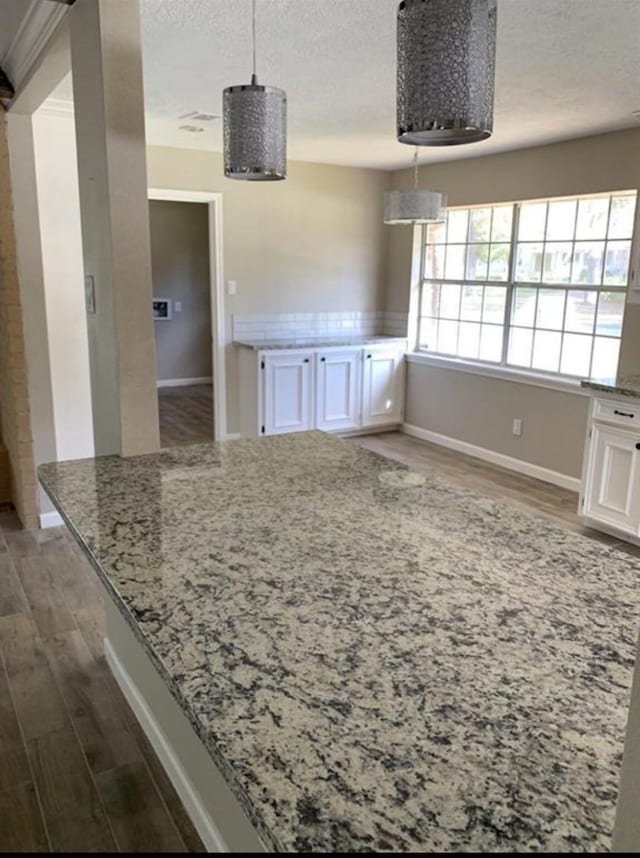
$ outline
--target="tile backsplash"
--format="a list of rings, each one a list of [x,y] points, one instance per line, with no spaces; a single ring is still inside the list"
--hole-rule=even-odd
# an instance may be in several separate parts
[[[400,313],[387,313],[378,311],[368,312],[338,312],[271,314],[233,314],[233,340],[266,341],[276,339],[302,339],[316,337],[335,337],[364,336],[385,334],[392,336],[405,337],[407,333],[407,315]]]

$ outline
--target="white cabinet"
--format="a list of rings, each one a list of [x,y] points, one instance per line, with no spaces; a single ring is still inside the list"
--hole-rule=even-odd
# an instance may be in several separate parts
[[[316,355],[316,428],[326,431],[344,431],[357,428],[360,424],[360,399],[362,352],[361,348],[341,351],[327,350]]]
[[[255,351],[240,347],[238,357],[240,428],[242,436],[251,437],[304,431],[315,428],[325,431],[348,433],[396,426],[403,420],[405,340],[362,347],[345,345],[318,349],[291,349]]]
[[[292,352],[284,354],[268,354],[263,358],[264,370],[264,434],[272,435],[306,431],[313,427],[312,377],[313,363],[313,354]]]
[[[395,350],[370,349],[364,351],[363,388],[362,421],[363,426],[375,426],[402,422],[403,376],[404,357]]]
[[[627,402],[598,398],[593,401],[590,426],[588,431],[581,497],[581,512],[587,524],[599,529],[630,537],[635,541],[640,538],[640,403]]]

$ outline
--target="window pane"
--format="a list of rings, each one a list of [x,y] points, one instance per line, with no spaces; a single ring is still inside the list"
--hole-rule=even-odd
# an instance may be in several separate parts
[[[512,313],[512,323],[516,325],[528,327],[533,327],[534,323],[537,293],[537,289],[533,288],[516,288],[514,295]]]
[[[482,286],[462,286],[462,297],[460,318],[467,321],[480,321],[482,315],[483,293],[484,290]]]
[[[470,214],[469,242],[489,242],[491,230],[491,208],[483,208],[481,209],[472,209]]]
[[[508,355],[508,362],[517,366],[530,367],[533,339],[533,331],[529,329],[516,328],[512,328],[510,333]]]
[[[480,351],[479,355],[480,359],[492,362],[500,362],[502,358],[503,338],[503,327],[495,325],[482,325],[480,341]]]
[[[569,241],[573,240],[574,236],[577,204],[575,200],[560,200],[562,201],[552,202],[549,205],[546,238],[550,241]]]
[[[620,340],[616,339],[596,337],[595,341],[591,371],[591,377],[604,378],[615,377],[617,373],[620,344]]]
[[[449,280],[463,280],[465,276],[465,261],[466,247],[463,245],[449,245],[447,248],[446,257],[445,278]]]
[[[466,322],[460,323],[460,332],[458,350],[459,357],[478,359],[480,343],[480,325]]]
[[[597,305],[597,292],[591,291],[572,291],[568,291],[567,300],[567,305],[565,326],[565,330],[579,333],[592,334],[594,329],[596,307]]]
[[[516,281],[521,282],[541,282],[542,266],[543,244],[518,244],[516,267]]]
[[[446,236],[446,222],[440,222],[442,223],[429,224],[427,228],[427,243],[430,244],[444,243]]]
[[[443,284],[441,289],[440,316],[443,318],[453,319],[458,320],[460,311],[461,287],[457,284]]]
[[[458,330],[459,322],[454,322],[440,320],[438,331],[438,351],[445,354],[456,355],[458,342]]]
[[[489,257],[489,266],[488,279],[495,281],[507,281],[509,274],[509,266],[510,244],[491,245]]]
[[[557,372],[559,368],[562,337],[560,333],[545,331],[535,331],[532,364],[532,368],[552,372]]]
[[[485,290],[483,310],[483,321],[502,325],[504,321],[506,298],[506,287],[487,286]]]
[[[468,246],[467,255],[467,271],[466,278],[470,280],[486,280],[488,271],[489,248],[489,244],[473,244]]]
[[[521,205],[518,235],[519,241],[540,241],[544,239],[545,233],[547,203],[534,203]]]
[[[563,325],[565,302],[566,295],[565,290],[539,289],[536,319],[536,327],[555,330],[561,330]]]
[[[440,284],[423,283],[422,297],[421,316],[430,316],[436,318],[440,315]]]
[[[437,336],[438,322],[436,319],[422,318],[420,322],[419,345],[423,348],[436,351],[437,346]]]
[[[607,232],[607,227],[609,208],[609,197],[600,198],[584,199],[579,201],[576,234],[576,240],[593,239],[605,239]]]
[[[444,273],[445,245],[427,245],[425,259],[425,279],[443,279]]]
[[[491,240],[493,243],[506,242],[510,242],[511,240],[513,213],[513,206],[510,205],[506,206],[501,206],[494,208],[493,213],[492,231]]]
[[[622,332],[622,327],[625,304],[625,293],[601,292],[599,297],[596,330],[597,334],[616,337],[620,337]]]
[[[604,254],[604,250],[605,246],[604,242],[577,242],[575,245],[573,266],[572,273],[572,283],[582,283],[588,285],[600,285],[602,281]]]
[[[569,283],[571,274],[571,269],[573,245],[570,243],[549,243],[545,245],[544,266],[542,280],[546,283]]]
[[[467,241],[468,221],[469,212],[466,210],[450,210],[448,214],[448,222],[447,241],[454,243],[463,243]]]
[[[612,202],[608,238],[628,239],[632,238],[636,203],[635,196],[623,196],[621,197],[613,197]]]
[[[575,334],[565,334],[563,342],[560,372],[569,375],[587,377],[589,374],[592,344],[592,337]]]
[[[628,282],[630,265],[631,241],[609,241],[607,247],[605,260],[604,281],[604,285],[615,285],[626,286]]]

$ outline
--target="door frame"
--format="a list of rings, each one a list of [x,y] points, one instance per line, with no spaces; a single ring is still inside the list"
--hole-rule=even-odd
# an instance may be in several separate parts
[[[222,193],[162,188],[148,188],[148,200],[202,203],[207,204],[208,212],[209,262],[211,318],[214,431],[214,441],[220,441],[228,438],[226,377],[226,333],[224,300],[223,229]]]

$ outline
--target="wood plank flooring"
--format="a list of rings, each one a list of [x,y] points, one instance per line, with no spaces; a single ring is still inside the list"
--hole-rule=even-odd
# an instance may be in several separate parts
[[[0,851],[171,852],[204,851],[200,841],[162,767],[108,670],[103,653],[104,611],[100,589],[95,574],[65,528],[42,531],[22,531],[14,512],[0,512]],[[497,499],[639,556],[640,550],[612,538],[583,528],[576,513],[577,495],[395,432],[350,439],[355,443],[424,472],[438,474],[449,482]],[[169,389],[160,393],[163,444],[170,445],[211,439],[212,427],[211,388]]]
[[[170,852],[205,851],[162,767],[108,670],[103,654],[104,610],[98,579],[64,527],[45,531],[22,531],[14,513],[4,512],[0,514],[0,851],[111,852]]]

